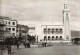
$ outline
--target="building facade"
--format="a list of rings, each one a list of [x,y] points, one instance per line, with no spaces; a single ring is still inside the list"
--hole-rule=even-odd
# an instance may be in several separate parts
[[[28,26],[19,24],[17,26],[17,37],[22,37],[27,35],[28,31]]]
[[[5,18],[6,30],[10,31],[12,37],[15,37],[17,32],[16,30],[17,28],[17,20],[9,19],[11,18],[7,17]]]
[[[62,41],[60,40],[66,41],[70,41],[71,39],[70,26],[69,28],[70,25],[69,24],[70,14],[70,10],[68,8],[68,4],[64,4],[64,8],[62,12],[63,14],[63,24],[61,25],[56,24],[58,25],[41,25],[41,36],[39,37],[38,38],[39,41],[43,41],[47,42],[52,41],[52,42],[57,41]]]
[[[9,36],[10,36],[10,32],[7,30],[6,30],[5,17],[0,16],[0,40],[2,41]]]
[[[36,35],[35,31],[35,27],[29,27],[29,33],[28,31],[29,35],[34,36]]]

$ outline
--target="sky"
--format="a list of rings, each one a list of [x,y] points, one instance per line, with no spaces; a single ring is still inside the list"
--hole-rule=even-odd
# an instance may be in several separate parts
[[[78,0],[0,0],[1,2],[1,15],[3,16],[7,16],[12,18],[13,19],[17,19],[19,24],[30,25],[36,25],[43,24],[47,22],[47,23],[51,23],[58,22],[55,24],[60,24],[61,23],[62,24],[63,17],[63,13],[62,12],[64,8],[64,4],[67,3],[69,7],[71,16],[70,17],[70,28],[73,30],[80,30],[80,1]]]

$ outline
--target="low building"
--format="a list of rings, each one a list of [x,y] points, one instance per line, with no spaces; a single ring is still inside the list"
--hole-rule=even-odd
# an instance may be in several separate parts
[[[17,27],[17,37],[19,37],[26,36],[28,32],[28,26],[24,25],[22,25],[18,24]]]
[[[42,36],[43,36],[42,40],[47,41],[50,41],[53,40],[51,41],[56,40],[61,40],[66,39],[64,36],[64,29],[63,25],[41,25],[42,29]],[[47,39],[48,40],[46,40],[46,39]]]
[[[28,34],[32,36],[35,36],[36,35],[35,31],[36,33],[35,27],[29,27],[29,31]]]

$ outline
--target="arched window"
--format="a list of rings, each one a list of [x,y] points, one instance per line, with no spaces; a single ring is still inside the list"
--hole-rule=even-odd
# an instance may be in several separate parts
[[[9,24],[10,26],[10,21]]]
[[[46,36],[44,36],[44,40],[46,40]]]
[[[62,38],[62,36],[59,37]]]
[[[8,29],[11,30],[11,28]]]
[[[48,34],[50,34],[50,28],[48,28]]]
[[[59,30],[59,33],[62,33],[63,32],[61,27]]]
[[[58,28],[56,28],[56,33],[58,33]]]
[[[62,40],[62,36],[60,36],[60,40]]]
[[[15,22],[13,22],[12,25],[15,25]]]
[[[48,40],[50,40],[50,36],[48,36]]]
[[[54,27],[52,30],[52,35],[54,32]]]
[[[44,32],[45,35],[47,33],[47,29],[45,27],[43,32]]]

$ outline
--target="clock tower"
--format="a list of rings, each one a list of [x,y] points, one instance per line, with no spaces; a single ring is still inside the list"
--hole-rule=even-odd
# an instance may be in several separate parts
[[[71,36],[70,27],[70,19],[69,21],[70,17],[70,9],[68,8],[68,4],[64,4],[63,17],[64,30],[64,34],[65,40],[71,40]]]

